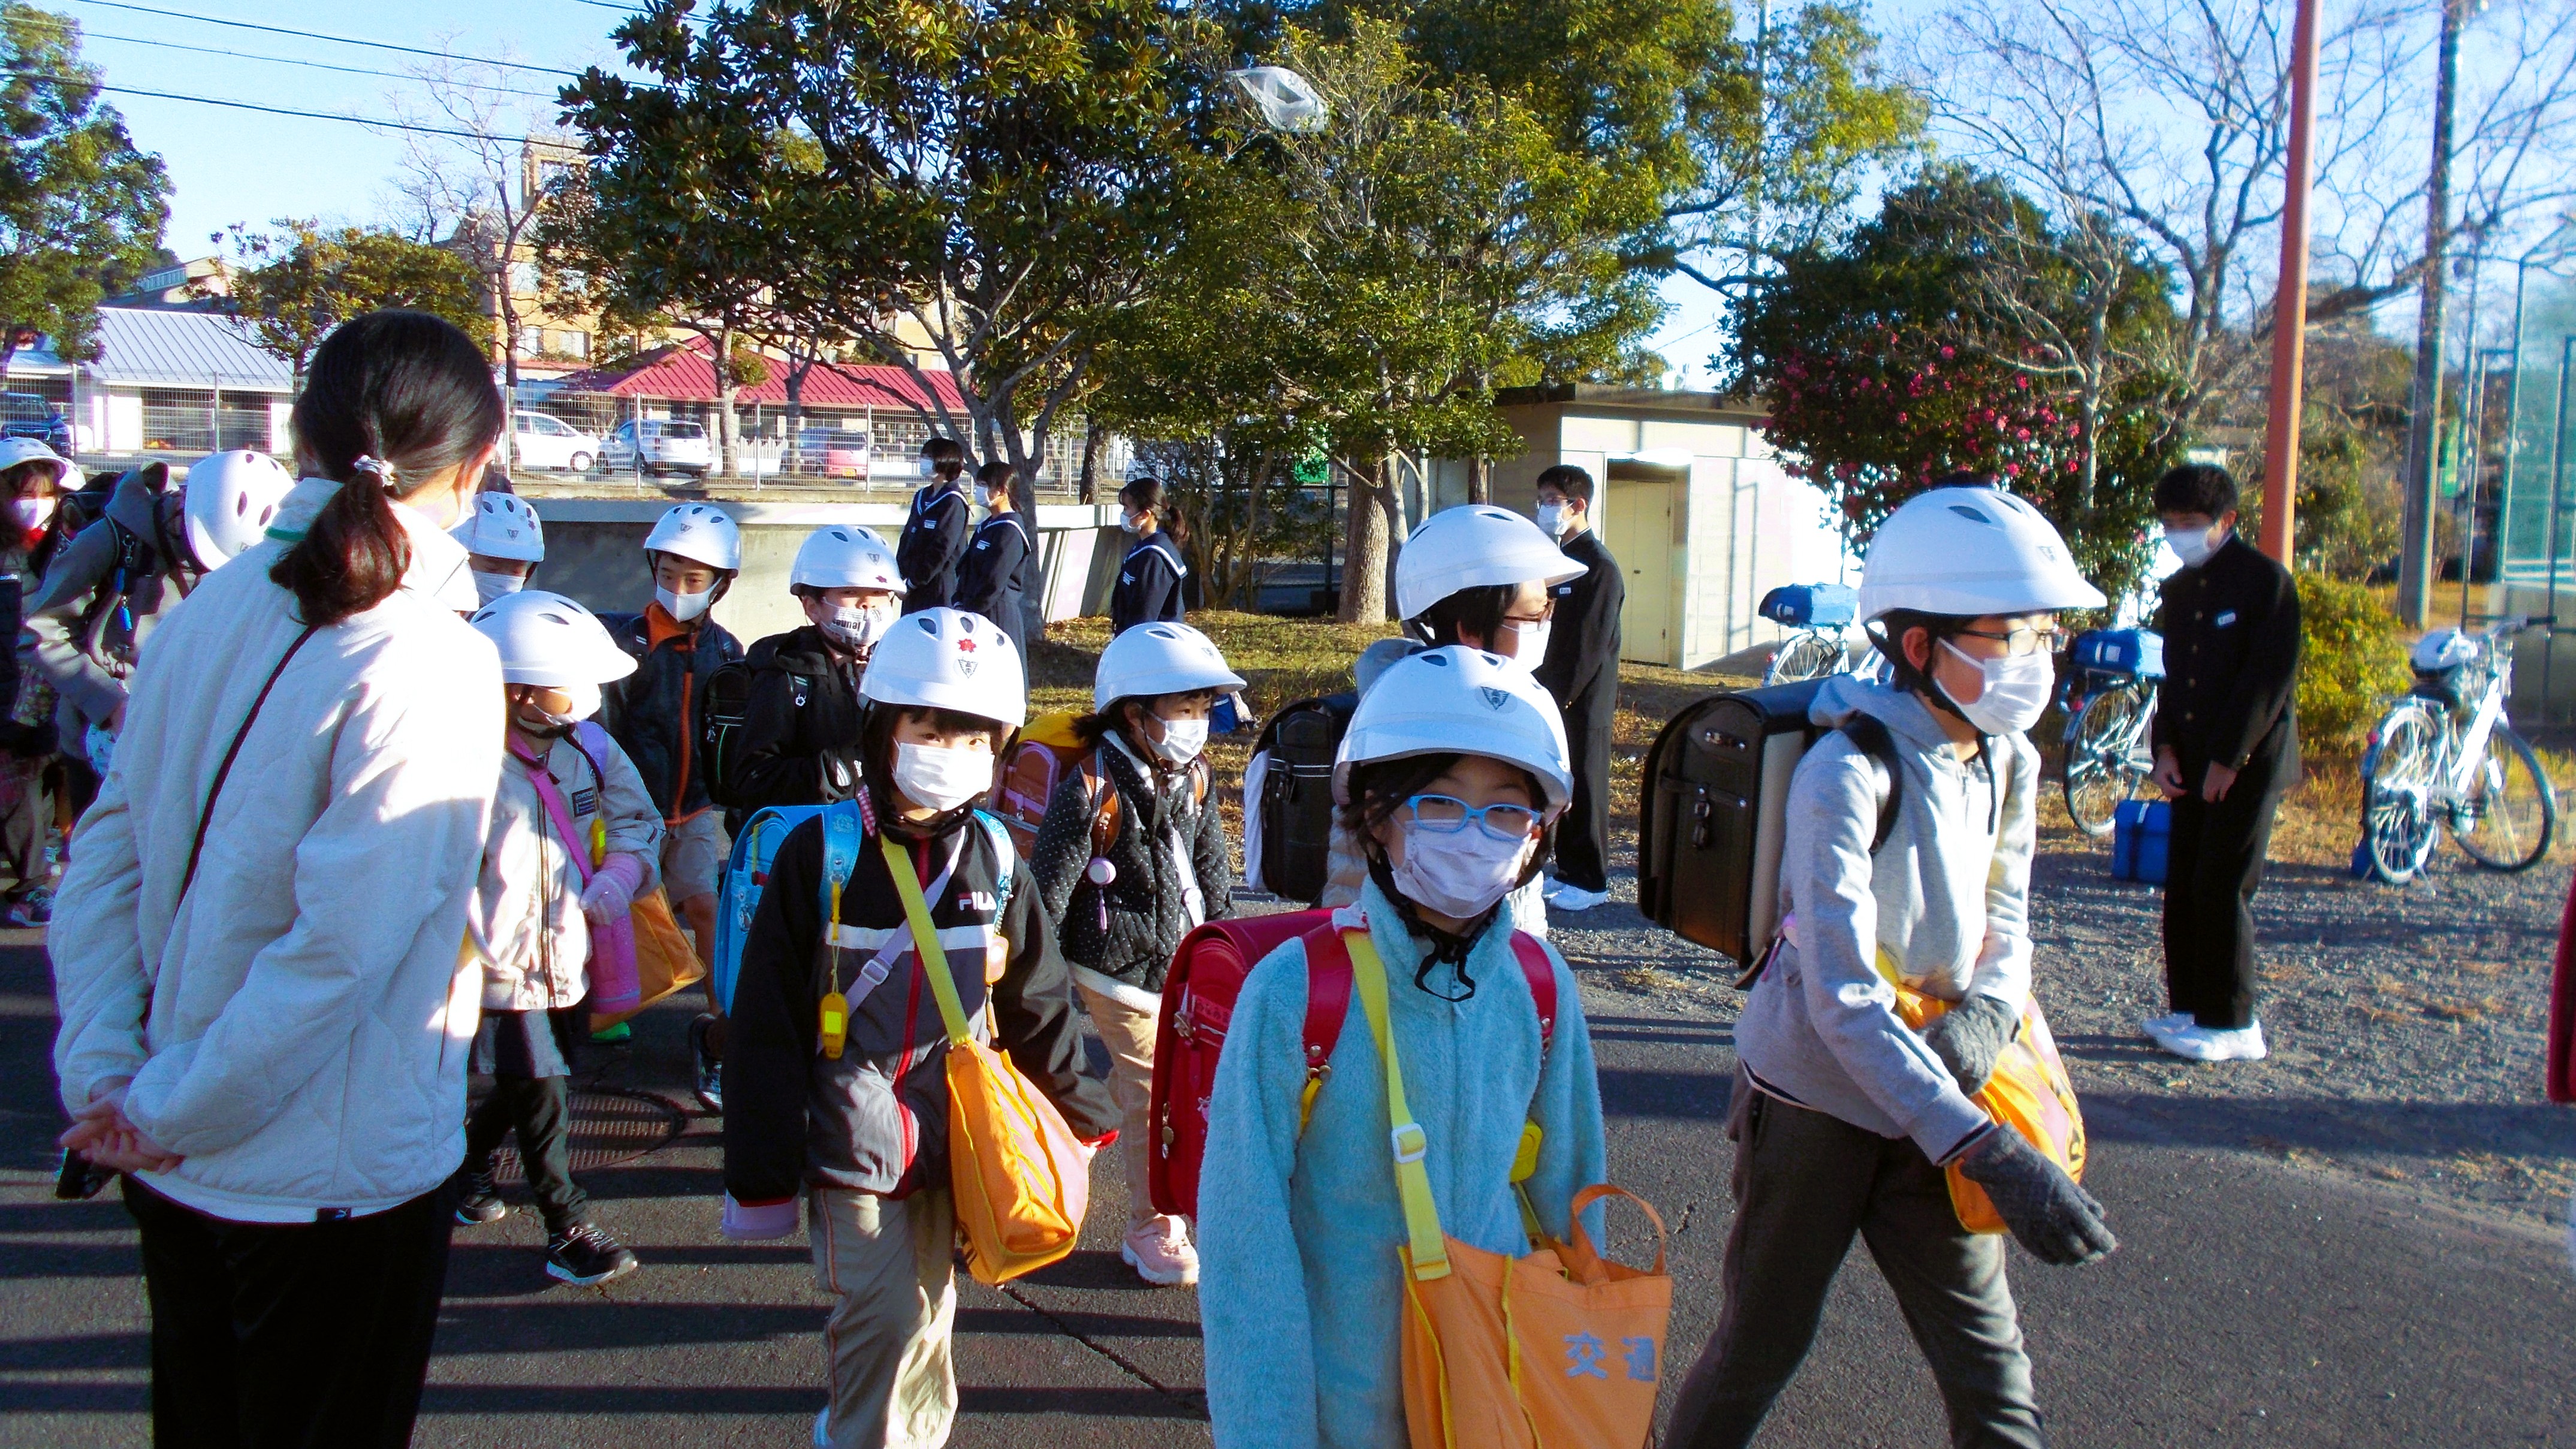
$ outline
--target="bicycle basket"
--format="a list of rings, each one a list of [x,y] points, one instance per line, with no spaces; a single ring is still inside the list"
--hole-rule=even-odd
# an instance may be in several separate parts
[[[2121,629],[2113,630],[2090,630],[2078,635],[2070,648],[2074,670],[2118,680],[2141,679],[2155,680],[2164,678],[2164,641],[2159,633],[2143,629]]]
[[[1764,617],[1785,626],[1832,628],[1847,626],[1857,618],[1857,590],[1838,584],[1783,585],[1769,591],[1759,603],[1758,612]]]

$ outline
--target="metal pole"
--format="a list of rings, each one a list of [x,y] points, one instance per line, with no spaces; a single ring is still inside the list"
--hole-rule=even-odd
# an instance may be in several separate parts
[[[2561,569],[2559,555],[2566,427],[2571,365],[2576,365],[2576,333],[2562,337],[2562,351],[2551,443],[2551,479],[2548,548],[2549,579],[2547,593],[2549,651],[2544,656],[2542,701],[2543,719],[2549,718],[2551,674],[2555,656],[2555,626],[2558,621],[2557,593]]]
[[[2279,285],[2275,304],[2273,357],[2266,439],[2266,472],[2261,541],[2263,551],[2286,566],[2291,562],[2295,536],[2294,515],[2302,395],[2309,240],[2308,210],[2313,168],[2314,94],[2316,89],[2318,0],[2299,0],[2293,34],[2291,69],[2292,107],[2290,140],[2287,155]]]
[[[2419,629],[2425,624],[2437,562],[2434,556],[2438,506],[2439,438],[2443,399],[2450,175],[2459,45],[2466,0],[2442,0],[2431,160],[2427,189],[2425,264],[2421,289],[2404,484],[2403,532],[2397,606],[2402,622]]]
[[[224,451],[220,428],[220,414],[222,399],[220,373],[215,373],[213,377],[209,408],[210,436],[209,453]]]
[[[2495,350],[2472,347],[2470,354],[2471,388],[2463,428],[2461,463],[2462,470],[2463,528],[2461,550],[2461,628],[2466,629],[2470,621],[2475,551],[2478,534],[2478,502],[2483,463],[2483,438],[2487,420],[2488,356]]]

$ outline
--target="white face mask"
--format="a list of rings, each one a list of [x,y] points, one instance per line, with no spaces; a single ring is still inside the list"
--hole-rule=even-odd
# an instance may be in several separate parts
[[[2206,562],[2216,550],[2211,541],[2211,529],[2180,529],[2168,527],[2164,530],[2166,543],[2186,567],[2196,567]]]
[[[1187,764],[1203,751],[1210,732],[1209,720],[1201,719],[1162,720],[1163,738],[1152,745],[1153,752],[1167,764],[1177,767]]]
[[[1131,534],[1139,534],[1143,533],[1141,516],[1122,513],[1120,520],[1120,525],[1123,530]]]
[[[521,591],[524,587],[525,579],[522,575],[470,570],[479,603],[487,605],[502,597]]]
[[[1476,918],[1518,886],[1534,839],[1502,840],[1477,827],[1450,833],[1427,832],[1410,820],[1402,822],[1405,859],[1390,870],[1394,883],[1415,905],[1462,921]]]
[[[918,457],[916,461],[918,475],[924,478],[929,478],[935,475],[936,461],[926,455]]]
[[[1506,656],[1525,670],[1534,671],[1545,658],[1552,630],[1552,620],[1543,620],[1533,623],[1507,622],[1502,626],[1516,635],[1516,653]]]
[[[891,606],[875,609],[851,606],[831,609],[828,617],[817,622],[818,626],[843,645],[856,651],[868,651],[882,638],[900,614]]]
[[[570,709],[560,714],[543,710],[531,702],[519,707],[517,722],[522,729],[531,734],[550,737],[559,737],[569,732],[574,725],[595,715],[603,705],[603,692],[600,684],[588,684],[552,686],[572,700]]]
[[[13,498],[9,505],[10,515],[22,529],[31,531],[44,526],[55,509],[55,498],[50,495]]]
[[[915,804],[944,814],[985,795],[993,783],[994,757],[988,752],[957,748],[898,743],[892,779],[897,790]]]
[[[2006,735],[2024,731],[2039,720],[2055,691],[2055,669],[2052,656],[2044,652],[1998,658],[1972,657],[1945,639],[1943,647],[1981,672],[1984,687],[1976,702],[1953,701],[1964,718],[1986,735]]]
[[[1540,503],[1536,509],[1536,522],[1543,532],[1552,539],[1561,539],[1564,535],[1567,523],[1565,506],[1560,503]]]
[[[656,586],[655,599],[676,622],[687,623],[703,615],[711,604],[713,590],[684,594]]]

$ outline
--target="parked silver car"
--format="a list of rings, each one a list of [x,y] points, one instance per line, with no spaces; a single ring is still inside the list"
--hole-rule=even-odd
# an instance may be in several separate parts
[[[677,473],[703,480],[713,469],[712,449],[703,425],[692,421],[648,419],[621,423],[601,444],[598,458],[599,468],[608,473],[638,473],[649,478]]]

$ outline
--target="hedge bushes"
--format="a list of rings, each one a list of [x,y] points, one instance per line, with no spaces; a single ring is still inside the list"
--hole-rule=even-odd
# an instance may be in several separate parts
[[[2409,686],[2407,643],[2385,601],[2366,587],[2303,570],[2295,575],[2300,602],[2303,642],[2296,706],[2302,746],[2330,752],[2356,752],[2391,696],[2403,693]]]

